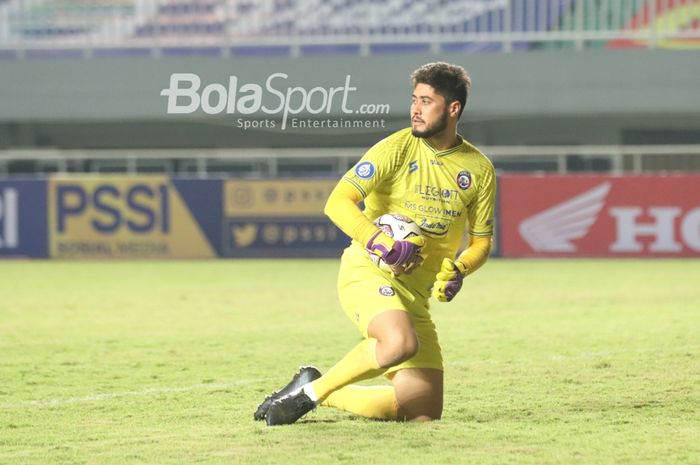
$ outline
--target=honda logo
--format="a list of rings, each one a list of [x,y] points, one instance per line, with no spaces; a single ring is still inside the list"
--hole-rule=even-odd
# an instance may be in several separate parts
[[[605,202],[606,197],[611,187],[610,183],[606,182],[582,194],[565,201],[536,214],[520,222],[519,231],[521,236],[535,252],[577,252],[576,246],[571,242],[585,236],[596,219]]]
[[[616,219],[616,240],[610,247],[611,252],[641,252],[645,249],[639,240],[639,236],[651,236],[653,240],[647,249],[651,252],[660,253],[674,253],[683,251],[683,244],[676,239],[676,227],[677,219],[680,218],[680,239],[687,247],[700,252],[700,208],[693,209],[684,214],[682,209],[678,207],[651,207],[646,210],[646,214],[654,220],[650,222],[643,222],[638,218],[643,214],[643,209],[639,207],[614,207],[609,209],[610,215]]]
[[[691,207],[686,203],[684,208],[677,204],[659,205],[616,191],[615,196],[609,196],[613,183],[607,181],[582,193],[528,217],[521,221],[518,228],[519,235],[531,248],[534,252],[557,253],[577,253],[579,249],[574,241],[585,238],[593,227],[601,218],[606,202],[616,204],[605,209],[605,222],[597,230],[597,240],[601,239],[601,231],[608,231],[604,235],[609,242],[599,244],[609,252],[620,254],[656,253],[661,254],[680,254],[689,249],[700,253],[700,207]]]

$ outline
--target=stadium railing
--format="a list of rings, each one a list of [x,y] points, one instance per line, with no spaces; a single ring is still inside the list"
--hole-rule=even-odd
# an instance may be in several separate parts
[[[341,148],[265,149],[183,149],[103,150],[19,149],[0,150],[0,177],[54,173],[122,173],[131,174],[162,173],[173,175],[186,175],[204,178],[223,174],[234,177],[252,178],[303,177],[336,177],[350,168],[362,156],[363,148]],[[505,171],[556,173],[560,174],[590,172],[619,174],[624,173],[700,172],[700,145],[644,145],[638,146],[620,145],[613,146],[481,146],[482,150],[492,159],[496,168]]]
[[[231,55],[294,56],[326,54],[354,54],[358,55],[415,52],[452,52],[509,51],[535,48],[564,47],[579,50],[590,47],[627,48],[700,48],[700,0],[336,0],[0,0],[0,58],[59,56],[73,57],[191,55],[227,56]]]

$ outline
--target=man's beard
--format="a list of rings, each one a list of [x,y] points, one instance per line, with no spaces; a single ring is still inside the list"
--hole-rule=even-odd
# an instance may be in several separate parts
[[[447,125],[448,117],[448,113],[449,112],[445,111],[440,119],[431,126],[427,127],[425,130],[421,131],[412,128],[412,132],[413,136],[420,138],[430,138],[446,129]]]

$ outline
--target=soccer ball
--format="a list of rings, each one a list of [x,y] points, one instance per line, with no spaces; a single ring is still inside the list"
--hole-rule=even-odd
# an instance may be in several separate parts
[[[392,213],[387,213],[377,218],[374,222],[383,232],[396,241],[407,239],[407,238],[421,236],[421,229],[413,220],[403,215]],[[371,261],[381,269],[387,272],[392,272],[391,267],[384,262],[385,261],[368,250],[366,250]]]

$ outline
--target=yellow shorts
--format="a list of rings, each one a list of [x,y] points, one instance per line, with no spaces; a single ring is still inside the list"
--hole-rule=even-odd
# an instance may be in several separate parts
[[[359,252],[354,245],[345,250],[342,258],[338,281],[338,294],[341,305],[345,313],[356,325],[366,339],[369,324],[376,315],[389,310],[403,310],[408,312],[416,331],[419,343],[418,353],[411,359],[387,370],[386,375],[405,368],[431,368],[443,370],[442,356],[435,325],[430,316],[428,298],[412,292],[388,274],[382,271],[369,260],[360,248]]]

